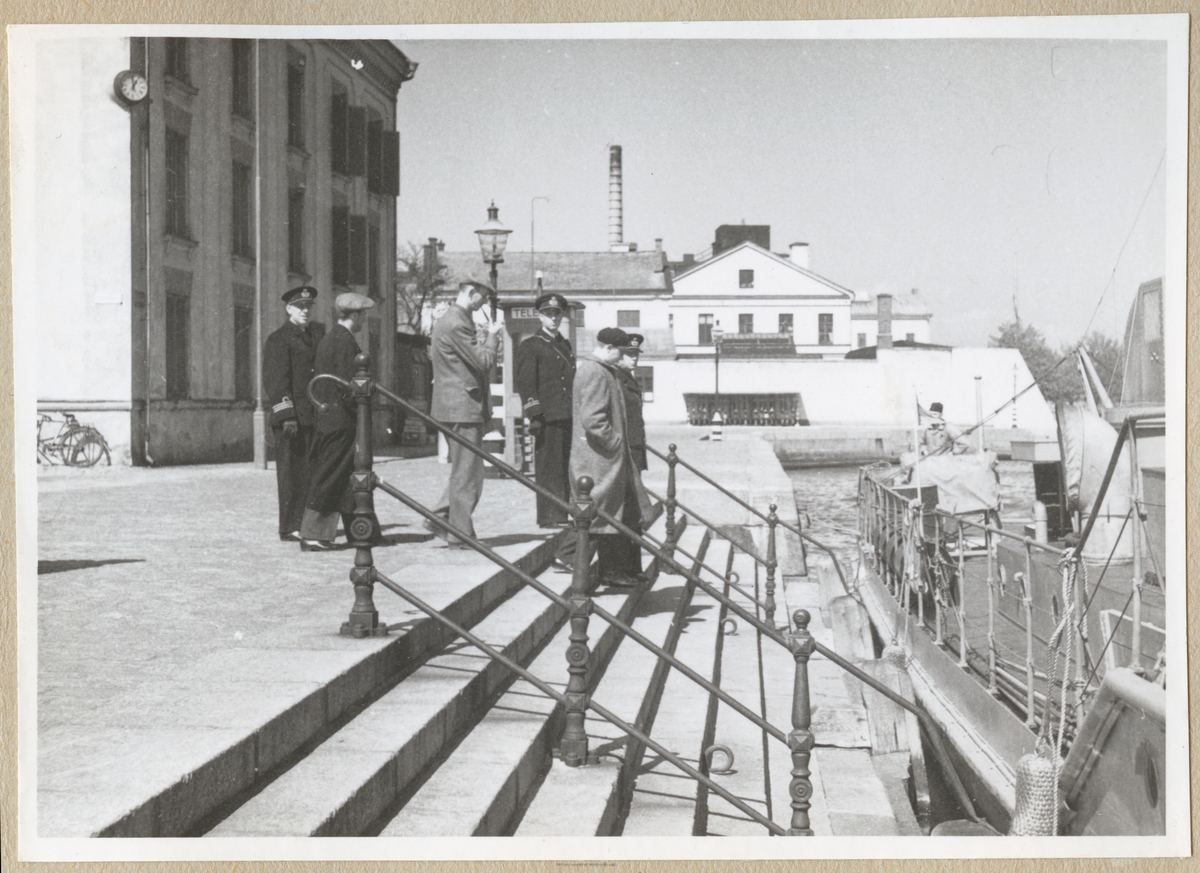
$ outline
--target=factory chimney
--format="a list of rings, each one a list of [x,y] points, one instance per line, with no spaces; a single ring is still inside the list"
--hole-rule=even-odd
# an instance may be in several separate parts
[[[623,236],[622,172],[622,146],[613,144],[610,148],[609,210],[609,241],[610,251],[622,250]]]
[[[892,294],[877,294],[877,349],[893,349],[892,334]]]

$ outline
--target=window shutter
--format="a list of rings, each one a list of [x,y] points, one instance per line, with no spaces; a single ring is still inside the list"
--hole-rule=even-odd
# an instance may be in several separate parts
[[[348,101],[346,95],[336,93],[332,96],[331,107],[331,120],[330,124],[331,140],[330,145],[331,167],[334,172],[347,173],[347,145]]]
[[[382,193],[381,185],[382,179],[382,121],[370,121],[367,127],[367,174],[368,190],[373,193]]]
[[[349,267],[349,283],[353,285],[366,285],[368,280],[367,267],[368,243],[367,245],[368,228],[366,216],[352,215],[349,218],[349,243],[348,247]]]
[[[400,162],[400,134],[396,131],[381,131],[381,154],[382,160],[380,193],[393,196],[399,196],[400,188],[399,166]]]
[[[349,283],[349,259],[350,247],[349,243],[350,227],[349,207],[334,206],[332,210],[332,283],[336,285],[345,285]]]
[[[360,107],[350,106],[348,110],[348,152],[346,166],[346,174],[353,176],[366,176],[367,126],[366,107]]]

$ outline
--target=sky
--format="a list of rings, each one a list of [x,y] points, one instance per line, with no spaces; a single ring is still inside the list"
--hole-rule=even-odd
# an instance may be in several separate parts
[[[493,199],[511,233],[509,250],[529,252],[532,197],[549,197],[535,203],[537,251],[596,251],[608,248],[608,146],[624,148],[624,239],[651,249],[659,236],[672,260],[708,247],[719,224],[770,224],[772,250],[783,253],[793,241],[809,242],[810,269],[862,295],[919,289],[933,311],[933,342],[982,346],[1014,312],[1043,331],[1054,346],[1078,340],[1088,325],[1120,338],[1137,284],[1165,273],[1167,44],[1155,41],[906,39],[902,40],[404,40],[396,43],[420,68],[397,98],[402,147],[398,234],[401,243],[439,237],[451,251],[478,249],[475,233]]]

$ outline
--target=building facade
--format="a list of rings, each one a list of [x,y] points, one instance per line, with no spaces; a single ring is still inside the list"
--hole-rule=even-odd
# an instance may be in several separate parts
[[[119,456],[135,463],[168,464],[247,460],[255,457],[255,412],[260,409],[259,353],[266,335],[286,319],[280,295],[290,287],[308,283],[320,289],[315,318],[330,324],[335,294],[352,289],[378,300],[360,340],[386,385],[394,370],[395,300],[390,291],[395,255],[395,210],[399,187],[399,143],[395,112],[397,89],[415,73],[415,65],[387,41],[246,40],[141,37],[40,42],[35,52],[39,104],[35,126],[38,143],[82,130],[85,140],[40,154],[34,171],[38,215],[32,257],[60,275],[54,293],[64,317],[42,324],[37,403],[44,412],[71,410],[100,427]],[[145,77],[146,98],[132,101],[114,93],[114,77],[124,69]],[[99,285],[88,266],[97,249],[102,267]],[[102,189],[93,191],[95,169],[101,169]]]

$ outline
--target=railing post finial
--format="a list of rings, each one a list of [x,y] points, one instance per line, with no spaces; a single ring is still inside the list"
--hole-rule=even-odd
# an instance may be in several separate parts
[[[588,738],[585,731],[585,716],[587,705],[588,669],[590,658],[588,643],[588,625],[591,608],[590,589],[590,527],[595,514],[594,502],[591,494],[594,484],[592,478],[582,475],[576,482],[574,500],[574,527],[576,539],[572,583],[569,601],[570,641],[566,655],[568,666],[568,680],[565,696],[565,726],[560,745],[560,754],[564,764],[573,767],[586,764],[588,756]]]
[[[792,721],[793,730],[788,734],[788,744],[791,751],[792,765],[789,793],[791,798],[792,816],[788,836],[813,836],[809,815],[813,791],[809,762],[814,743],[811,727],[811,706],[809,694],[808,661],[816,646],[808,627],[811,617],[807,610],[799,609],[793,613],[794,630],[788,634],[788,647],[795,659],[795,673],[793,694]]]
[[[347,621],[340,628],[340,634],[359,638],[388,635],[388,626],[380,621],[373,600],[374,570],[372,547],[380,535],[380,526],[374,510],[373,497],[374,483],[371,402],[374,385],[369,373],[370,357],[361,352],[355,359],[355,374],[350,383],[351,397],[356,402],[357,412],[354,470],[350,477],[353,496],[353,509],[346,534],[348,542],[356,548],[355,565],[349,575],[355,591],[355,601]]]
[[[766,570],[765,620],[768,626],[774,628],[774,615],[776,607],[775,594],[775,577],[777,566],[777,549],[776,545],[777,529],[779,521],[777,514],[777,505],[773,503],[769,506],[767,551],[765,564]]]

